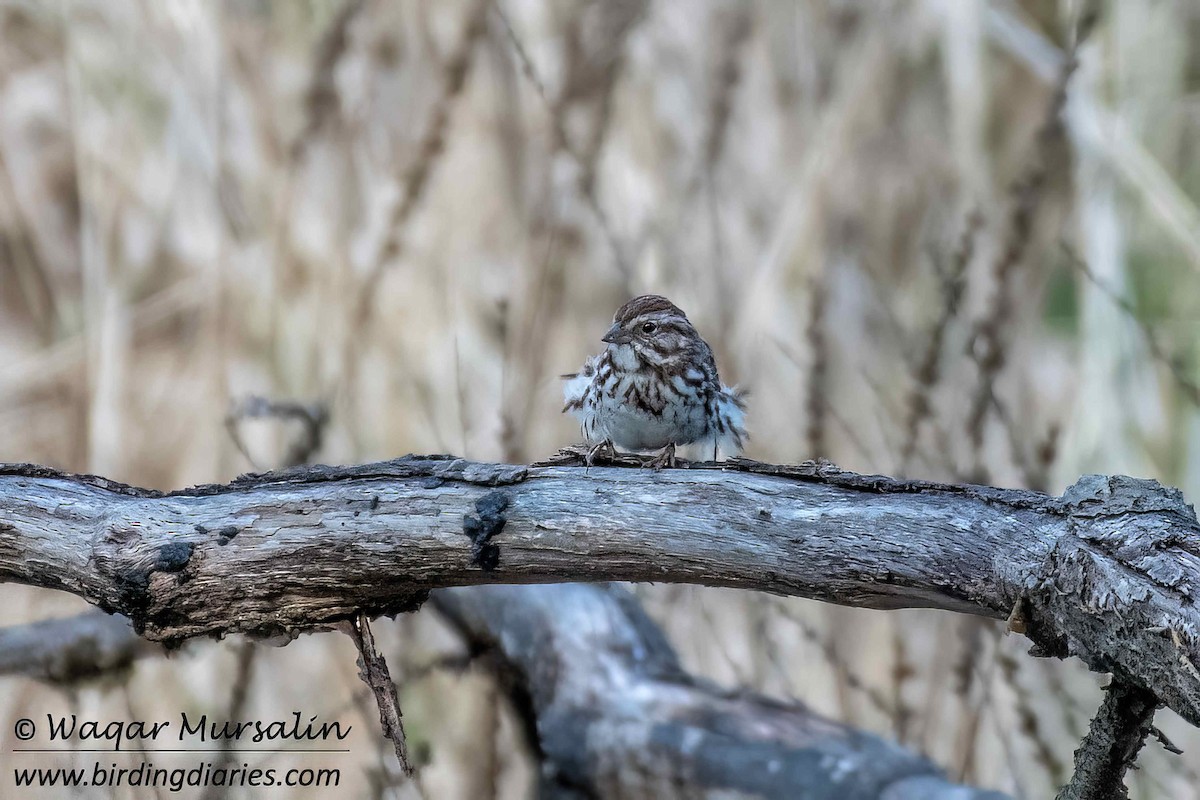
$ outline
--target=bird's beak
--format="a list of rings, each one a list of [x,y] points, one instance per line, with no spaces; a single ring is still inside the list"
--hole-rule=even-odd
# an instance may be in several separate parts
[[[602,338],[603,342],[614,344],[625,344],[631,341],[632,337],[628,334],[622,332],[619,325],[614,323],[608,331]]]

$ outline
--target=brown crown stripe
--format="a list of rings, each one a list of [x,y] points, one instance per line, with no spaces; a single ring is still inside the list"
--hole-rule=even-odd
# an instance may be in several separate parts
[[[614,317],[614,322],[623,325],[642,315],[665,312],[677,315],[686,320],[686,314],[666,298],[658,295],[643,295],[632,299],[618,309]]]

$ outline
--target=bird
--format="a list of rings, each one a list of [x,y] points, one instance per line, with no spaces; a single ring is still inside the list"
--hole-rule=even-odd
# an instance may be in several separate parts
[[[663,296],[650,294],[633,298],[616,310],[611,327],[601,339],[607,346],[602,353],[588,358],[581,371],[563,375],[564,411],[576,416],[589,447],[586,462],[590,467],[601,453],[615,454],[615,447],[637,452],[658,451],[648,465],[656,469],[676,466],[676,447],[696,444],[703,456],[738,455],[746,440],[744,392],[721,384],[712,350],[679,307]]]

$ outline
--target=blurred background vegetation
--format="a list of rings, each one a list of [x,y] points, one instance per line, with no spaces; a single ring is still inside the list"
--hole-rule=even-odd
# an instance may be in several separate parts
[[[296,423],[227,417],[251,396],[294,400],[328,410],[318,460],[349,463],[415,452],[451,452],[478,459],[530,461],[578,439],[556,379],[596,350],[613,310],[634,293],[663,292],[685,309],[715,349],[724,380],[750,388],[751,458],[787,462],[823,456],[849,469],[1061,491],[1085,471],[1152,476],[1200,499],[1200,0],[1108,0],[1071,70],[1066,66],[1085,8],[1068,0],[618,0],[306,0],[6,0],[0,4],[0,460],[39,462],[165,490],[285,463]],[[658,586],[637,589],[691,667],[717,681],[793,699],[926,752],[952,775],[1029,798],[1048,797],[1065,776],[1102,682],[1077,664],[1034,660],[996,624],[934,612],[866,612],[731,591]],[[204,641],[100,683],[59,692],[8,678],[0,683],[0,719],[64,709],[105,718],[169,719],[183,709],[274,718],[296,709],[353,723],[352,752],[320,763],[342,767],[345,796],[527,797],[533,764],[487,671],[450,660],[460,646],[430,611],[377,629],[402,686],[408,733],[423,767],[420,787],[399,779],[344,635],[307,636],[283,649]],[[1200,735],[1164,710],[1158,723],[1186,752],[1179,758],[1152,741],[1130,779],[1136,798],[1200,798]],[[5,585],[0,623],[19,623],[81,610],[82,600]]]

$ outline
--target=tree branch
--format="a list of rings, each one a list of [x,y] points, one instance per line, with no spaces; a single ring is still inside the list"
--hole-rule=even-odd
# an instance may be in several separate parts
[[[895,744],[817,716],[799,704],[785,704],[748,692],[726,692],[685,673],[662,633],[628,591],[608,586],[564,584],[543,586],[488,586],[440,590],[433,594],[434,605],[476,646],[494,649],[513,676],[510,694],[541,761],[541,797],[568,798],[623,797],[690,798],[717,794],[751,798],[808,798],[815,800],[1002,800],[1002,794],[950,784],[931,762]]]
[[[0,629],[0,675],[22,675],[55,684],[69,684],[94,678],[126,667],[138,658],[163,653],[163,648],[136,635],[128,619],[97,612],[90,612],[78,616],[42,621]]]
[[[660,629],[649,619],[634,596],[614,586],[570,585],[472,587],[434,591],[431,602],[467,640],[475,662],[491,668],[510,699],[537,760],[543,798],[636,797],[690,798],[725,791],[741,797],[851,800],[1003,800],[1004,794],[951,784],[931,761],[888,741],[820,717],[798,703],[781,703],[750,692],[728,692],[685,673]],[[113,635],[126,646],[161,655],[164,651],[138,638],[125,619],[90,611],[77,617],[20,627],[54,633],[39,638],[60,648],[58,660],[85,658],[95,625],[113,622]],[[25,674],[36,674],[43,659],[25,648],[3,653],[5,665]],[[391,681],[385,678],[374,692],[390,695]],[[8,631],[0,629],[0,644],[12,641]],[[100,674],[106,668],[96,664],[88,675]]]
[[[1146,690],[1115,681],[1108,688],[1100,709],[1091,724],[1088,733],[1075,753],[1075,771],[1071,781],[1057,794],[1057,800],[1127,800],[1128,792],[1123,781],[1126,770],[1132,765],[1147,736],[1151,731],[1153,717],[1159,705],[1156,697]]]
[[[373,616],[416,609],[431,588],[470,584],[626,580],[732,586],[874,608],[932,607],[1003,619],[1032,638],[1038,655],[1079,655],[1090,667],[1151,691],[1193,724],[1200,724],[1200,614],[1194,602],[1200,582],[1200,525],[1179,492],[1147,480],[1086,476],[1059,498],[1036,493],[855,475],[824,464],[776,466],[744,461],[665,471],[572,467],[569,454],[550,465],[518,466],[477,463],[448,457],[411,457],[369,465],[297,468],[164,494],[28,465],[0,466],[0,579],[70,591],[109,611],[124,613],[147,638],[173,644],[189,637],[237,632],[270,636],[332,626],[364,610]]]

